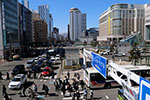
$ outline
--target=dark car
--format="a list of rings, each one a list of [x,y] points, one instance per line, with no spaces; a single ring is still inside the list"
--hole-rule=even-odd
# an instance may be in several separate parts
[[[35,65],[36,66],[32,66],[31,70],[30,68],[31,72],[36,72],[37,73],[41,72],[41,68],[39,66]]]
[[[12,75],[23,74],[25,73],[25,69],[24,65],[16,65],[13,69],[11,73]]]

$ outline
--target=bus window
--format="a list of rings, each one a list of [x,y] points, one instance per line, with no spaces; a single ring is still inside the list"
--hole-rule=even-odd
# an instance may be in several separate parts
[[[93,81],[105,81],[104,77],[99,73],[91,73],[90,76],[90,80]]]

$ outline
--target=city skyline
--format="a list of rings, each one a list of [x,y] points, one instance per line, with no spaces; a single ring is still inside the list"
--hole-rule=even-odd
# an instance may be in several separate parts
[[[102,2],[103,1],[97,0],[92,1],[90,0],[58,0],[43,0],[45,1],[37,0],[29,0],[30,9],[38,10],[38,5],[42,5],[46,4],[49,5],[50,9],[50,14],[51,12],[53,16],[53,20],[54,26],[58,27],[60,29],[60,33],[65,32],[67,32],[67,26],[69,23],[69,12],[70,8],[74,7],[79,9],[83,12],[87,14],[87,28],[96,27],[98,27],[99,20],[99,16],[110,6],[117,3],[122,3],[137,4],[141,4],[150,3],[146,0],[138,1],[140,0],[133,0],[135,1],[127,0],[126,1],[120,0],[106,0]],[[17,0],[20,1],[22,0]]]

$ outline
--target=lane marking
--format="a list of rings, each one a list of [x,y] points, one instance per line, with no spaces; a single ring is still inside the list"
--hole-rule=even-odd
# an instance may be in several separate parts
[[[106,95],[105,94],[106,99],[108,99],[110,98]]]

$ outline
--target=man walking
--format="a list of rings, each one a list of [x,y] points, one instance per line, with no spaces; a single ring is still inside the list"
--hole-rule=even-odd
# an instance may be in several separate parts
[[[67,75],[68,79],[70,79],[70,72],[68,70]]]

